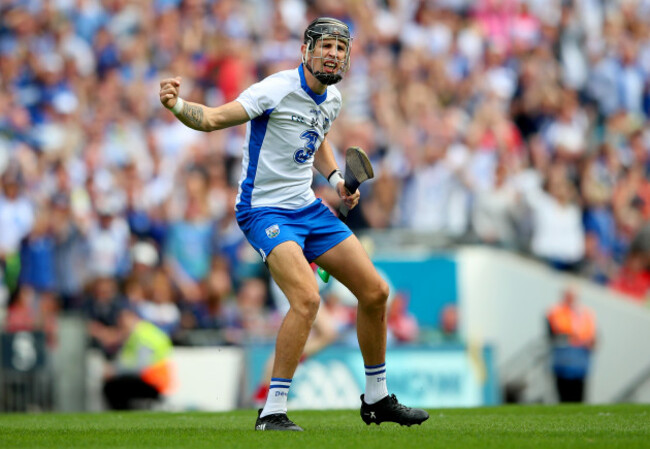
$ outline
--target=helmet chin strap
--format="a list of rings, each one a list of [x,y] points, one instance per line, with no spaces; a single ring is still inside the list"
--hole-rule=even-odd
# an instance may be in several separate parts
[[[309,72],[321,83],[324,85],[332,85],[337,83],[343,79],[342,75],[338,74],[330,74],[323,72],[314,72],[311,66],[307,61],[304,64]]]

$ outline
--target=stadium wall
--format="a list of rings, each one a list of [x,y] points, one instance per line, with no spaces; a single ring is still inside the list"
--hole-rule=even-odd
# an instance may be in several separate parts
[[[583,280],[563,275],[541,264],[504,251],[483,247],[469,247],[457,251],[459,286],[460,333],[468,342],[479,345],[490,344],[495,348],[495,361],[501,376],[507,376],[507,368],[514,358],[533,343],[546,340],[546,331],[544,319],[546,312],[560,297],[563,289],[570,283],[578,288],[580,300],[594,310],[597,318],[598,340],[587,390],[587,402],[592,403],[609,403],[623,401],[648,402],[650,389],[643,387],[650,372],[650,354],[647,343],[650,339],[650,311],[605,288]]]

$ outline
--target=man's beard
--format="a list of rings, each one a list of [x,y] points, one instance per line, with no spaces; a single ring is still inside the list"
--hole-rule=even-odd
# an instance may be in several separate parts
[[[339,74],[331,74],[323,72],[314,72],[310,64],[305,64],[310,73],[321,83],[324,85],[332,85],[337,83],[341,81],[343,77]]]

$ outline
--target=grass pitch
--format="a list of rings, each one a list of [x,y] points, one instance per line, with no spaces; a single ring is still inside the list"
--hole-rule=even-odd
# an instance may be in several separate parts
[[[650,405],[576,406],[506,406],[486,408],[430,410],[431,418],[420,426],[404,427],[390,423],[367,426],[360,419],[358,410],[332,411],[290,411],[290,417],[307,431],[302,433],[290,432],[257,432],[253,430],[256,411],[243,410],[226,413],[180,413],[146,412],[83,414],[18,414],[0,415],[0,448],[193,448],[253,448],[257,449],[378,448],[384,449],[437,448],[454,449],[487,448],[650,448]]]

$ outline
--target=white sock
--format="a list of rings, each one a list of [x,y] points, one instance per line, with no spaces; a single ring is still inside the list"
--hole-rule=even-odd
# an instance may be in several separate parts
[[[386,370],[385,363],[371,366],[365,366],[366,382],[364,401],[367,404],[373,404],[379,401],[388,395],[386,383]]]
[[[259,417],[264,417],[268,415],[282,413],[287,414],[287,402],[288,394],[292,379],[272,378],[270,384],[266,402],[264,407]]]

